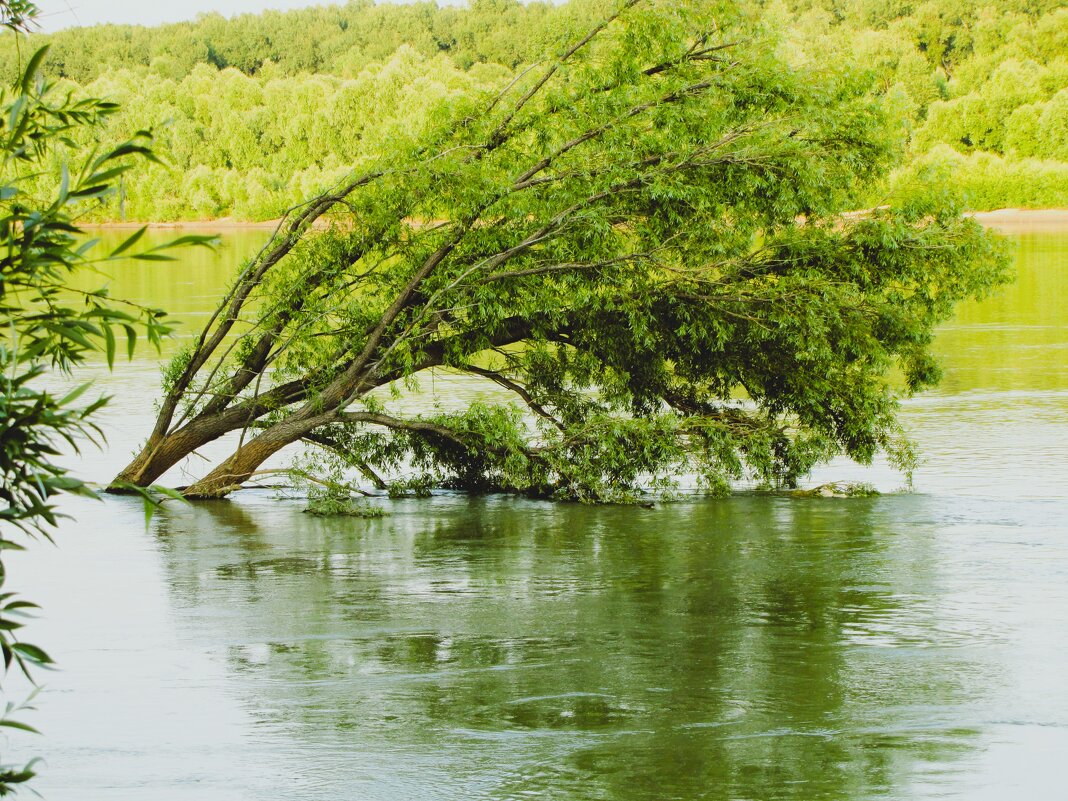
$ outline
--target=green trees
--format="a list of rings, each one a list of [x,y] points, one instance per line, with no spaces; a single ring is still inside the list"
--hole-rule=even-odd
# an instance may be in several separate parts
[[[438,95],[417,126],[399,125],[353,176],[290,213],[276,238],[244,268],[199,338],[170,365],[158,420],[143,449],[117,480],[145,486],[198,447],[231,432],[242,431],[237,449],[185,492],[191,496],[223,496],[251,478],[269,456],[302,441],[384,488],[415,471],[417,484],[511,491],[597,501],[634,499],[642,487],[669,488],[679,473],[695,474],[714,492],[746,474],[771,484],[792,484],[817,462],[841,451],[863,461],[896,448],[895,396],[887,372],[900,366],[910,391],[934,383],[939,375],[928,351],[934,325],[948,317],[955,303],[1005,280],[1005,263],[990,240],[938,191],[926,191],[894,208],[845,217],[894,160],[900,130],[863,81],[847,71],[792,69],[764,45],[768,36],[726,4],[631,1],[548,61],[495,91],[478,88]],[[475,404],[455,414],[405,415],[390,408],[388,387],[435,369],[458,371],[510,391],[514,404]]]
[[[229,20],[218,14],[203,15],[193,22],[171,24],[152,29],[139,26],[106,25],[85,29],[68,29],[46,37],[52,48],[45,66],[49,73],[85,84],[119,69],[156,69],[179,81],[198,64],[208,64],[218,69],[233,68],[252,76],[270,63],[279,66],[287,77],[305,73],[326,73],[351,77],[374,63],[386,61],[404,43],[414,47],[425,57],[447,52],[463,69],[483,61],[512,67],[536,57],[542,32],[556,14],[551,4],[498,0],[473,3],[468,11],[426,2],[407,4],[376,4],[362,0],[284,12],[239,15]],[[0,65],[11,66],[16,59],[14,46],[0,46]]]
[[[119,138],[125,130],[150,127],[159,131],[159,148],[169,167],[155,166],[131,188],[126,210],[130,219],[157,220],[212,218],[269,219],[358,166],[392,124],[381,112],[418,114],[424,92],[435,93],[437,83],[491,86],[522,70],[565,32],[590,26],[598,14],[596,1],[576,0],[562,6],[489,0],[461,8],[423,3],[404,5],[351,2],[344,5],[225,18],[208,14],[194,22],[150,28],[111,26],[65,30],[51,36],[47,70],[70,81],[74,91],[119,102],[123,110],[106,124],[104,137]],[[1051,100],[1068,86],[1068,11],[1050,3],[978,3],[973,0],[931,0],[919,5],[877,2],[830,7],[811,1],[768,0],[749,9],[781,33],[781,56],[798,69],[821,69],[828,61],[868,72],[907,133],[906,169],[930,161],[930,152],[945,144],[965,155],[976,152],[996,155],[1011,178],[1004,192],[968,196],[972,208],[1035,201],[1012,190],[1034,171],[1023,160],[1064,161],[1056,132],[1065,126],[1062,105]],[[967,171],[949,179],[970,186],[983,175],[971,172],[990,159],[950,159]],[[0,65],[16,65],[18,49],[0,42]],[[400,82],[410,101],[406,108],[390,101]],[[103,220],[117,217],[116,207],[97,211]],[[1038,195],[1037,204],[1057,202],[1053,195]],[[880,203],[881,188],[867,200]]]
[[[420,125],[424,107],[439,94],[501,79],[503,67],[461,72],[443,57],[427,58],[403,46],[388,61],[348,79],[325,75],[288,77],[272,66],[251,77],[231,67],[221,71],[202,63],[179,81],[121,70],[100,78],[83,89],[71,86],[79,94],[111,98],[120,108],[98,131],[86,132],[80,139],[85,145],[138,128],[155,128],[157,150],[166,158],[139,172],[138,179],[126,185],[126,218],[143,220],[206,219],[228,216],[256,220],[270,219],[337,180],[376,151],[398,125]],[[116,203],[96,209],[96,217],[118,219],[118,209]]]

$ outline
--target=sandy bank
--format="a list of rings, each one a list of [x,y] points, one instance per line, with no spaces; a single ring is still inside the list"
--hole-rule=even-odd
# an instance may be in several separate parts
[[[1068,228],[1068,209],[1014,209],[1008,208],[991,211],[970,213],[974,218],[984,226],[1011,233],[1041,232],[1045,230],[1064,229]]]

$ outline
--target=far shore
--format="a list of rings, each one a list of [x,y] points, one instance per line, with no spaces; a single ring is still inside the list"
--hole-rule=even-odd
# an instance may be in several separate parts
[[[1009,208],[991,211],[969,212],[970,215],[984,226],[1008,232],[1023,233],[1064,228],[1068,228],[1068,209],[1018,209]]]
[[[984,226],[1008,232],[1019,233],[1068,228],[1068,209],[1030,209],[1007,208],[989,211],[966,212]],[[83,223],[83,228],[102,229],[137,229],[143,227],[155,229],[187,229],[221,231],[232,230],[273,230],[279,226],[281,219],[262,221],[243,221],[230,218],[163,222],[116,222]]]

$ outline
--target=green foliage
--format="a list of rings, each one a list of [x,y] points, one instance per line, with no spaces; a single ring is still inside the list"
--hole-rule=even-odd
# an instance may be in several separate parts
[[[244,267],[192,351],[172,372],[151,448],[122,475],[123,480],[148,482],[192,449],[235,428],[249,428],[240,448],[187,490],[193,495],[224,495],[256,473],[262,461],[297,440],[323,448],[331,482],[367,479],[380,488],[443,486],[473,491],[506,491],[593,502],[638,500],[646,490],[671,494],[680,475],[697,475],[708,490],[721,493],[743,478],[771,486],[792,486],[816,464],[839,452],[868,463],[880,450],[902,453],[892,372],[905,375],[904,393],[918,391],[940,377],[929,348],[935,325],[949,318],[956,303],[1007,281],[1006,258],[996,242],[966,218],[945,185],[908,186],[888,208],[852,215],[901,154],[900,122],[873,91],[872,77],[842,66],[793,68],[773,30],[731,4],[649,2],[606,4],[607,21],[572,35],[534,68],[490,90],[474,83],[445,96],[415,124],[397,128],[342,182],[293,211],[262,254]],[[430,370],[458,371],[484,380],[512,399],[413,416],[392,412],[391,390]]]
[[[946,176],[967,193],[970,208],[987,209],[1016,205],[1036,207],[1064,205],[1063,192],[1047,177],[1058,164],[1036,165],[1028,159],[1061,163],[1068,160],[1064,131],[1068,128],[1068,99],[1061,98],[1068,87],[1068,10],[1051,3],[1029,4],[1005,0],[995,3],[931,1],[919,6],[859,6],[837,19],[827,17],[814,24],[805,5],[781,16],[796,49],[796,63],[817,63],[831,55],[873,70],[882,82],[887,98],[899,96],[911,130],[904,172],[921,172],[932,159],[946,161],[945,147],[975,158],[955,159],[957,169]],[[1023,184],[1030,178],[1039,178],[1038,186],[1026,191]]]
[[[911,164],[895,173],[893,180],[894,194],[915,192],[917,186],[925,186],[936,177],[955,187],[966,199],[968,207],[983,209],[1007,207],[1039,208],[1050,207],[1058,208],[1068,207],[1068,163],[1030,158],[1013,159],[982,152],[975,152],[965,155],[943,145],[928,152]]]
[[[167,259],[170,246],[205,242],[198,236],[143,251],[134,248],[144,231],[138,231],[107,254],[94,258],[94,241],[88,240],[75,222],[88,208],[106,201],[134,159],[152,159],[147,132],[116,146],[86,153],[73,147],[77,133],[116,113],[114,103],[65,95],[37,75],[47,49],[34,51],[13,87],[0,90],[0,377],[0,501],[0,552],[22,548],[26,537],[49,537],[60,519],[54,501],[64,493],[96,497],[92,489],[55,462],[63,448],[77,450],[83,442],[101,440],[92,418],[106,400],[81,401],[89,386],[83,385],[60,397],[40,388],[39,380],[50,367],[67,373],[92,353],[101,352],[112,366],[121,340],[128,354],[142,333],[155,345],[169,330],[161,312],[112,300],[104,289],[78,293],[66,286],[71,272],[114,258]],[[21,638],[25,615],[37,607],[7,591],[0,594],[0,646],[5,672],[16,666],[29,678],[33,670],[53,663],[47,652]],[[0,795],[7,795],[34,776],[33,763],[23,767],[0,766]],[[59,163],[53,194],[39,195],[39,175]],[[0,725],[33,732],[32,728],[10,716],[18,710],[9,705]],[[28,4],[3,4],[4,14],[27,13]],[[7,575],[0,559],[0,590]]]
[[[110,26],[66,30],[45,38],[52,44],[43,66],[79,96],[107,98],[122,105],[97,135],[82,134],[81,144],[120,137],[124,131],[152,128],[166,163],[152,165],[126,188],[124,213],[134,220],[231,218],[269,220],[385,153],[398,130],[431,128],[439,104],[475,88],[490,89],[519,74],[562,38],[589,28],[605,9],[600,1],[576,0],[561,6],[502,0],[475,3],[466,8],[351,2],[345,5],[224,18],[209,14],[194,22],[150,28]],[[782,57],[799,70],[819,73],[832,64],[872,76],[872,94],[897,121],[898,157],[912,165],[941,144],[963,153],[986,152],[1013,161],[1029,158],[1068,162],[1068,10],[1044,3],[931,0],[920,5],[860,2],[832,8],[810,1],[769,0],[749,9],[748,15],[759,13]],[[22,56],[15,41],[0,44],[0,65],[20,66]],[[98,220],[121,216],[117,198],[92,212]],[[1007,205],[1014,195],[994,193],[985,207]],[[880,203],[881,187],[874,187],[864,202]]]
[[[383,507],[370,504],[365,501],[359,501],[348,495],[333,494],[328,492],[309,494],[306,513],[316,516],[327,517],[357,517],[367,519],[374,519],[386,516],[386,511]]]
[[[165,392],[169,392],[177,383],[180,377],[189,365],[192,355],[192,346],[187,346],[178,350],[172,358],[161,366],[161,386]]]
[[[218,70],[233,69],[252,76],[270,70],[288,76],[311,72],[353,77],[370,65],[385,61],[404,44],[429,58],[444,52],[464,69],[479,63],[493,63],[513,67],[535,58],[544,44],[545,30],[556,22],[556,11],[547,3],[522,4],[516,0],[481,0],[464,9],[427,3],[375,5],[365,0],[334,6],[322,6],[280,13],[275,11],[224,18],[219,14],[202,15],[198,20],[152,28],[107,24],[89,29],[72,28],[42,38],[52,47],[46,66],[47,72],[85,84],[124,67],[180,80],[205,63]],[[14,45],[0,49],[0,64],[9,69],[18,61]]]
[[[179,81],[152,78],[146,90],[145,76],[126,69],[105,75],[77,92],[113,98],[122,108],[96,135],[105,137],[134,128],[156,127],[156,148],[167,155],[167,163],[154,164],[139,173],[138,180],[125,185],[124,213],[131,219],[205,219],[226,216],[257,220],[273,218],[340,179],[352,168],[378,156],[398,133],[425,130],[438,107],[484,80],[498,80],[504,70],[490,70],[479,79],[476,72],[462,73],[443,57],[428,58],[403,47],[386,62],[348,78],[332,76],[283,76],[267,70],[251,77],[231,68],[220,71],[202,64]],[[96,218],[113,219],[120,215],[116,198],[93,213]],[[86,135],[83,143],[90,145],[95,137]]]
[[[868,498],[880,495],[879,491],[871,484],[861,483],[832,482],[807,489],[795,489],[790,492],[791,497],[804,498]]]

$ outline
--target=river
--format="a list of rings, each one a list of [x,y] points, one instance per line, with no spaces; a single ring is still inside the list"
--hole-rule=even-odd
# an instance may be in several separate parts
[[[937,338],[947,375],[940,388],[906,402],[905,421],[926,455],[912,492],[865,499],[792,499],[745,495],[632,510],[453,495],[391,502],[383,519],[321,519],[265,489],[239,494],[231,501],[165,509],[146,528],[139,502],[126,498],[71,502],[56,542],[9,557],[15,585],[45,607],[30,639],[49,648],[62,667],[46,675],[31,718],[45,737],[16,736],[5,760],[38,753],[45,759],[36,788],[51,801],[619,799],[970,799],[1063,799],[1063,759],[1068,753],[1068,305],[1068,229],[1013,234],[1020,280],[990,300],[966,306]],[[112,293],[164,306],[185,322],[184,337],[206,316],[233,263],[262,243],[264,231],[229,233],[220,254],[188,254],[180,264],[118,267]],[[80,473],[106,480],[147,432],[159,373],[156,357],[144,351],[99,382],[115,398],[104,415],[111,448],[85,454]],[[892,490],[900,480],[888,470],[836,462],[820,470],[816,480],[861,479]]]

